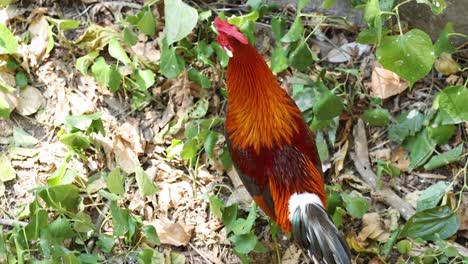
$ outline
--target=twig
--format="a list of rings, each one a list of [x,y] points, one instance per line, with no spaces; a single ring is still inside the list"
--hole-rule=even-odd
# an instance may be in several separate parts
[[[416,213],[412,206],[396,194],[394,191],[387,187],[380,190],[377,188],[376,175],[371,168],[368,151],[367,140],[364,123],[360,118],[353,130],[353,134],[355,142],[355,153],[351,153],[351,157],[357,170],[366,183],[371,187],[375,195],[382,197],[382,201],[399,211],[402,217],[407,220]],[[455,247],[461,255],[467,257],[468,255],[468,249],[458,243],[447,241],[448,244]]]
[[[371,187],[374,193],[378,196],[382,197],[383,202],[398,210],[405,220],[408,220],[415,212],[411,205],[398,196],[394,191],[387,187],[379,190],[377,187],[376,174],[372,171],[368,152],[367,139],[365,131],[364,123],[360,118],[357,124],[354,128],[353,132],[355,143],[355,153],[351,153],[351,157],[357,170],[366,183]]]
[[[27,226],[28,224],[27,222],[19,221],[20,220],[8,219],[0,219],[0,225],[9,226],[13,226],[17,225],[23,227]]]
[[[205,253],[198,249],[190,243],[189,242],[189,246],[198,254],[207,262],[205,263],[210,263],[219,264],[223,263],[222,261],[215,257],[210,255],[205,254]]]

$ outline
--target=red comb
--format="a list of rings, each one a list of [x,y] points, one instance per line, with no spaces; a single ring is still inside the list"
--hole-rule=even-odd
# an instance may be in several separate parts
[[[224,34],[235,39],[244,44],[248,44],[248,40],[239,30],[236,26],[230,24],[226,21],[222,21],[219,17],[216,17],[214,21],[215,26],[218,31],[220,34]]]

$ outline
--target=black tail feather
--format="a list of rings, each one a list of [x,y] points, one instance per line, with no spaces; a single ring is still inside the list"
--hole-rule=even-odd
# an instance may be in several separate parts
[[[304,249],[305,249],[310,257],[319,263],[328,264],[351,264],[351,255],[347,244],[340,231],[335,226],[330,218],[322,206],[314,203],[310,203],[303,207],[297,207],[291,219],[292,227],[292,233],[295,240]]]

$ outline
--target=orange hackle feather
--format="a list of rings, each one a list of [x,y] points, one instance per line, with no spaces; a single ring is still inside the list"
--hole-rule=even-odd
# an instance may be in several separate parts
[[[217,40],[233,53],[228,65],[227,73],[228,107],[225,126],[227,131],[231,155],[239,173],[244,183],[258,205],[287,232],[291,231],[288,207],[289,199],[293,193],[311,192],[317,194],[325,205],[325,194],[319,160],[312,134],[301,116],[301,112],[286,92],[280,85],[264,60],[254,47],[250,43],[238,39],[235,29],[218,20],[214,22],[220,33]],[[296,155],[297,151],[304,155]]]
[[[256,202],[270,218],[274,220],[287,232],[291,232],[296,242],[318,263],[334,263],[351,264],[349,249],[341,233],[336,228],[325,210],[326,201],[321,166],[313,135],[302,117],[299,109],[294,102],[280,86],[265,61],[247,39],[235,26],[216,18],[215,25],[219,33],[217,40],[230,56],[227,72],[228,106],[225,123],[229,150],[236,169],[244,185]]]

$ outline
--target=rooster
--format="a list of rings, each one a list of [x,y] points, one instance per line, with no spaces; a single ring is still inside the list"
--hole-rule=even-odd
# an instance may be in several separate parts
[[[344,264],[351,263],[350,252],[342,235],[334,225],[326,211],[326,197],[320,160],[317,152],[313,134],[302,117],[301,112],[289,95],[280,86],[275,77],[262,57],[244,35],[237,27],[215,17],[214,24],[219,34],[216,39],[230,57],[227,69],[228,106],[225,123],[229,150],[235,167],[246,188],[263,211],[287,233],[292,232],[293,239],[301,246],[316,263],[337,263]]]

